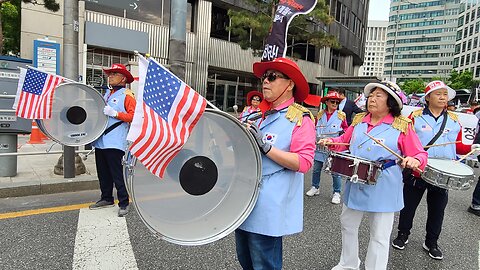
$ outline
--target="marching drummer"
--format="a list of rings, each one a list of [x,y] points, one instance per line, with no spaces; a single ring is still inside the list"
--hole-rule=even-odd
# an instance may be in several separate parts
[[[93,210],[111,206],[114,206],[113,187],[116,186],[119,209],[118,214],[120,218],[128,213],[129,198],[125,184],[123,173],[122,159],[127,148],[127,143],[126,138],[130,123],[132,122],[136,104],[133,94],[126,86],[134,81],[132,74],[121,64],[113,64],[111,68],[103,70],[108,77],[108,83],[111,89],[105,93],[104,98],[107,104],[104,108],[104,114],[108,116],[108,121],[107,128],[103,135],[94,142],[96,166],[101,190],[101,199],[88,207]]]
[[[338,109],[339,103],[343,100],[337,92],[331,91],[320,100],[327,105],[325,110],[320,110],[317,115],[316,132],[316,136],[317,140],[321,138],[332,137],[336,137],[347,128],[346,114],[342,111]],[[320,192],[319,188],[320,182],[321,171],[327,155],[327,153],[319,148],[317,148],[315,152],[313,169],[312,174],[312,186],[310,190],[306,192],[306,196],[311,196],[318,195]],[[333,173],[332,175],[333,183],[333,195],[331,201],[334,204],[340,204],[341,200],[341,176]]]
[[[429,147],[428,152],[429,158],[456,159],[456,153],[463,154],[469,151],[467,146],[456,142],[462,140],[461,127],[458,120],[458,116],[453,112],[446,109],[448,102],[455,97],[456,92],[441,81],[432,81],[425,87],[425,95],[421,98],[421,102],[426,103],[426,107],[412,112],[409,118],[413,121],[415,131],[418,135],[423,146],[439,144],[442,147]],[[441,250],[438,246],[438,241],[443,223],[444,213],[448,200],[448,190],[431,184],[424,181],[416,171],[413,174],[405,175],[403,191],[405,206],[400,213],[397,237],[392,241],[392,246],[399,250],[403,250],[407,244],[416,210],[426,189],[427,191],[427,205],[428,211],[426,229],[426,236],[423,247],[428,253],[431,258],[439,260],[443,259],[443,255]]]
[[[282,269],[282,263],[283,236],[301,232],[303,228],[303,193],[304,173],[308,171],[312,164],[314,155],[315,143],[312,139],[315,135],[314,118],[310,111],[297,103],[305,100],[309,92],[309,87],[306,79],[295,62],[289,59],[281,57],[269,62],[256,62],[253,66],[254,75],[261,79],[264,101],[269,109],[264,114],[264,118],[258,120],[254,123],[250,122],[248,128],[255,138],[262,153],[262,175],[258,198],[254,208],[243,224],[235,232],[237,257],[243,269]]]
[[[383,169],[375,185],[368,185],[347,181],[344,190],[344,204],[340,218],[342,235],[342,251],[339,263],[332,269],[359,269],[360,265],[358,239],[358,230],[364,214],[368,213],[370,229],[370,237],[365,264],[365,269],[387,269],[390,236],[394,220],[394,212],[403,209],[402,179],[401,168],[423,169],[427,162],[427,155],[412,127],[411,122],[408,118],[401,116],[402,102],[399,95],[400,89],[396,84],[387,81],[366,84],[363,92],[367,98],[367,112],[358,114],[354,118],[351,125],[341,137],[320,139],[318,143],[324,145],[331,143],[349,143],[349,149],[352,155],[383,163]],[[330,146],[333,150],[340,151],[346,149],[343,145]],[[396,156],[389,151],[405,156],[399,163]]]
[[[247,118],[252,114],[260,111],[259,106],[261,102],[263,99],[263,95],[261,92],[255,91],[250,91],[247,95],[247,96],[246,100],[247,104],[242,112],[239,117],[239,119],[243,121]]]

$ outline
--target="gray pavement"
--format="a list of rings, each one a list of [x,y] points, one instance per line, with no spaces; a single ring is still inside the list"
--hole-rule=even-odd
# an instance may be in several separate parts
[[[50,140],[45,140],[43,144],[28,144],[29,135],[18,135],[17,153],[24,153],[43,152],[46,154],[40,155],[22,155],[17,157],[17,172],[16,176],[10,177],[0,177],[0,198],[25,196],[54,193],[83,190],[98,189],[98,180],[95,165],[95,159],[93,154],[89,155],[87,159],[82,161],[86,168],[86,173],[74,177],[76,178],[65,178],[61,175],[54,174],[54,167],[58,162],[62,154],[47,154],[47,151],[62,151],[62,146]],[[82,158],[86,154],[80,154]]]

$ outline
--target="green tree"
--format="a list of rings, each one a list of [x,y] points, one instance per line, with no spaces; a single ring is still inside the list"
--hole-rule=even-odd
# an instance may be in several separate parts
[[[20,36],[20,0],[0,0],[0,51],[3,53],[12,53],[16,54],[19,50]],[[59,10],[60,6],[55,0],[43,0],[43,5],[36,0],[21,0],[22,2],[27,3],[42,5],[47,9],[55,12]]]
[[[473,79],[473,74],[470,70],[466,70],[461,72],[459,72],[456,70],[452,70],[449,77],[448,81],[448,85],[452,88],[456,90],[461,89],[473,89],[471,88],[479,82],[474,80]]]
[[[425,83],[422,79],[411,79],[403,82],[403,84],[401,84],[401,88],[406,94],[419,93],[424,93]]]
[[[272,15],[276,9],[279,1],[277,0],[270,1],[244,0],[254,11],[248,10],[235,10],[231,9],[227,12],[231,20],[231,26],[226,29],[239,38],[238,44],[244,49],[251,48],[255,55],[259,55],[263,52],[265,40],[272,25],[273,19]],[[318,0],[316,7],[308,14],[296,16],[289,25],[288,34],[288,40],[292,39],[310,44],[319,48],[324,47],[340,48],[340,45],[336,37],[326,32],[325,26],[330,24],[334,19],[329,13],[329,7],[324,0]],[[250,37],[250,31],[252,36]]]

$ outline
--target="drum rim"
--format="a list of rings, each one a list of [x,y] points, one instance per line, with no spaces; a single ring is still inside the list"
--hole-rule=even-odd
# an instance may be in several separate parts
[[[45,128],[43,119],[37,119],[35,120],[40,130],[48,137],[54,141],[62,145],[74,147],[86,145],[93,142],[102,136],[108,125],[108,117],[106,117],[105,125],[104,126],[101,133],[100,133],[98,137],[93,137],[93,139],[87,140],[85,140],[80,143],[68,143],[62,142],[57,138],[51,135],[51,133]],[[94,93],[100,97],[100,101],[101,99],[106,107],[107,104],[102,95],[96,90],[94,88],[79,82],[63,82],[54,88],[56,89],[62,86],[73,85],[78,85],[84,87],[86,87],[93,90]]]
[[[124,167],[125,179],[129,178],[127,186],[130,197],[138,215],[147,228],[158,238],[174,244],[189,246],[196,246],[208,244],[224,238],[238,228],[248,217],[254,208],[259,194],[259,187],[261,182],[262,172],[262,156],[260,150],[257,146],[255,139],[251,133],[247,131],[243,125],[236,118],[225,112],[207,108],[204,113],[212,113],[221,115],[230,119],[233,123],[242,128],[244,134],[246,134],[248,139],[253,146],[254,154],[257,158],[257,180],[255,185],[253,188],[253,193],[244,212],[239,215],[235,221],[230,226],[220,229],[218,233],[210,235],[210,236],[200,240],[182,240],[171,237],[161,233],[146,222],[146,220],[143,215],[147,214],[140,210],[135,199],[135,190],[133,186],[135,171],[135,167],[137,160],[135,156],[131,155],[131,163],[134,163],[131,174],[127,175],[127,167]]]

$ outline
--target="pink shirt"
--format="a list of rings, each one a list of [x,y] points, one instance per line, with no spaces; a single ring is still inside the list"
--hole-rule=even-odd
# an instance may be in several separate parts
[[[408,129],[406,133],[401,132],[398,140],[398,147],[404,156],[409,156],[415,158],[420,161],[420,169],[424,169],[427,164],[428,156],[427,152],[424,150],[422,145],[412,126],[413,125],[408,125]],[[369,114],[363,118],[362,123],[368,123],[367,132],[370,132],[374,127],[379,125],[382,123],[389,124],[393,123],[394,118],[390,113],[386,116],[380,121],[375,125],[371,125],[371,115]],[[354,126],[350,126],[343,135],[333,138],[333,142],[351,143],[350,142],[353,132]],[[345,146],[341,145],[330,147],[336,151],[343,151],[349,149]]]
[[[292,138],[290,147],[289,151],[298,154],[299,160],[299,172],[305,173],[309,170],[313,163],[314,154],[315,146],[315,127],[313,121],[309,120],[308,121],[309,117],[304,117],[303,121],[301,126],[295,126],[292,133]],[[289,106],[294,103],[294,97],[273,109],[279,110],[283,109]]]

